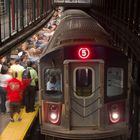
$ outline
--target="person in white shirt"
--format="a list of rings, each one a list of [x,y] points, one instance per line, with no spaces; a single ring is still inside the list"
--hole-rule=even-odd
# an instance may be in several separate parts
[[[7,81],[11,79],[12,77],[9,73],[8,75],[8,70],[9,70],[8,66],[4,65],[2,65],[0,76],[0,93],[1,103],[0,108],[2,113],[5,113],[6,109],[5,102],[6,104],[6,92],[5,88],[7,87]]]

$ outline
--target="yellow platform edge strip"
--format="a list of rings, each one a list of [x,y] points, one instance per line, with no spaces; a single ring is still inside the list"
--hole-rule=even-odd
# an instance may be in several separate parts
[[[18,122],[18,121],[13,122],[9,122],[6,128],[5,128],[0,136],[0,140],[23,140],[34,119],[37,115],[38,111],[38,107],[36,107],[35,111],[31,113],[26,113],[24,108],[23,110],[22,108],[21,113],[21,115],[22,121]],[[16,117],[15,115],[14,119]]]

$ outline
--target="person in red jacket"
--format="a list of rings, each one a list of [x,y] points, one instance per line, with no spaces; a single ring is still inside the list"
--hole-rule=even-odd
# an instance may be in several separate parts
[[[10,117],[11,122],[14,122],[14,118],[13,117],[15,113],[18,113],[19,115],[18,121],[21,121],[20,112],[20,108],[22,97],[23,85],[21,81],[15,78],[12,78],[12,79],[8,81],[6,89],[7,91],[7,97],[10,102],[10,115],[11,119]]]

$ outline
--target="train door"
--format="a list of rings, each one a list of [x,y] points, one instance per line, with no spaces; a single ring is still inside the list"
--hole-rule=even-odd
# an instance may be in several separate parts
[[[101,98],[103,90],[103,85],[104,75],[103,77],[104,69],[104,65],[102,60],[96,60],[94,61],[84,62],[76,61],[78,62],[74,61],[69,63],[69,73],[68,71],[70,78],[69,88],[70,94],[70,101],[71,109],[70,107],[71,124],[71,128],[76,127],[92,127],[93,130],[94,126],[96,129],[100,124],[100,114]]]

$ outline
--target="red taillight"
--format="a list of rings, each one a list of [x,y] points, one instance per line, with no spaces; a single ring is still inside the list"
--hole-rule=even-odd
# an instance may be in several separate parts
[[[116,123],[121,122],[125,120],[124,117],[125,119],[125,102],[123,101],[119,101],[121,102],[112,103],[107,105],[108,112],[109,116],[109,119],[110,123]]]
[[[45,119],[46,117],[45,121],[52,124],[59,125],[60,125],[61,121],[61,116],[62,104],[60,103],[47,103],[46,110],[47,110],[44,115],[46,116]]]

